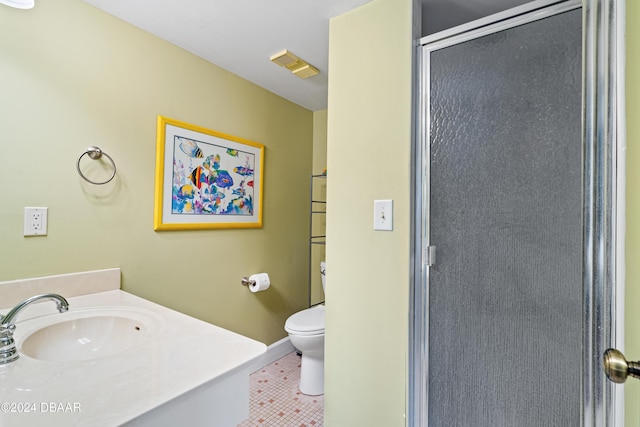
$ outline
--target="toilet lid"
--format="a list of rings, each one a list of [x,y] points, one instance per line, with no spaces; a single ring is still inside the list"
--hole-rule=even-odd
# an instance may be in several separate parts
[[[319,334],[324,333],[325,325],[325,307],[320,305],[320,306],[313,307],[296,313],[290,316],[285,323],[285,330],[288,332],[307,335]]]

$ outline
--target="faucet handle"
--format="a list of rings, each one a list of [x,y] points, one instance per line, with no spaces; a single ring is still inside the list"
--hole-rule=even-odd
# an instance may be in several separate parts
[[[14,323],[1,323],[0,321],[0,330],[7,331],[11,333],[15,332],[16,326]]]
[[[13,336],[13,333],[15,329],[15,325],[11,323],[0,325],[0,365],[12,362],[19,358],[19,355],[16,348],[15,343]]]

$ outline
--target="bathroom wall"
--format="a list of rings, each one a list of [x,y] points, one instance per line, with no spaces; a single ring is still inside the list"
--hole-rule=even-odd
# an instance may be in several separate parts
[[[289,315],[307,305],[308,253],[308,178],[312,170],[314,114],[226,71],[77,0],[38,1],[33,10],[19,10],[0,5],[0,115],[2,122],[0,165],[0,281],[120,266],[124,290],[270,344],[286,336],[282,326]],[[154,232],[153,228],[156,119],[159,114],[265,144],[265,161],[263,229]],[[113,183],[102,186],[89,185],[79,178],[75,162],[89,145],[97,145],[114,158],[119,171]],[[23,209],[26,205],[49,207],[49,234],[45,237],[23,237]],[[255,295],[239,284],[243,276],[262,271],[270,273],[272,288]]]
[[[375,0],[330,21],[328,136],[328,173],[327,264],[325,406],[325,425],[330,426],[402,426],[406,424],[408,306],[410,259],[411,109],[412,0]],[[394,207],[393,231],[373,231],[373,203],[375,199],[393,199]]]
[[[328,110],[323,110],[314,112],[314,118],[313,133],[314,137],[313,154],[313,175],[321,175],[327,166],[327,124]],[[325,298],[322,286],[319,263],[326,258],[325,245],[313,245],[311,248],[311,304],[317,304],[323,302]],[[313,200],[326,201],[326,194],[327,182],[326,178],[314,178],[313,193]],[[314,214],[313,217],[312,231],[313,235],[325,235],[326,231],[326,214]],[[313,211],[319,211],[327,208],[321,204],[314,204]]]
[[[626,0],[626,81],[627,133],[626,192],[626,201],[627,205],[626,214],[626,246],[625,339],[624,354],[630,360],[640,360],[640,312],[636,303],[640,300],[640,244],[640,189],[638,185],[640,178],[640,140],[640,80],[640,3],[635,0]],[[640,426],[640,381],[631,379],[622,386],[615,386],[625,388],[625,426]]]

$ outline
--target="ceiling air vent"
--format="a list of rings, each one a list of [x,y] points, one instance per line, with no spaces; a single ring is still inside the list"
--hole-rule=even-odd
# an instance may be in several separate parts
[[[271,56],[270,60],[278,65],[286,68],[295,75],[303,79],[314,76],[319,73],[319,70],[287,50],[284,50]]]

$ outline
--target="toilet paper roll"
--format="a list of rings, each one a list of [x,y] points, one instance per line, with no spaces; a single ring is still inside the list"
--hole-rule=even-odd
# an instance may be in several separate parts
[[[268,289],[270,285],[270,281],[269,277],[267,273],[258,273],[250,276],[249,279],[253,283],[249,285],[249,289],[253,292],[259,292]]]

